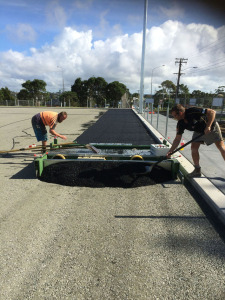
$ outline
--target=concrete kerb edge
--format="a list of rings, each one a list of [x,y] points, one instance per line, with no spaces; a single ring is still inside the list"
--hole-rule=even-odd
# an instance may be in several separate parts
[[[213,183],[204,176],[198,178],[188,179],[187,174],[193,171],[193,167],[192,163],[188,160],[180,153],[181,157],[177,158],[180,163],[180,169],[181,177],[182,175],[203,198],[213,210],[217,215],[221,222],[225,225],[225,195],[219,190],[216,187]],[[144,119],[144,117],[139,114],[134,110],[134,112],[140,119],[148,130],[150,130],[157,140],[161,143],[164,138],[149,122]],[[172,145],[168,142],[167,142],[170,146]]]

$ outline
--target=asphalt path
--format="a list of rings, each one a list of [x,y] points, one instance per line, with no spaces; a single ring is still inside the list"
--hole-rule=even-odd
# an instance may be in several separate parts
[[[0,186],[1,190],[0,211],[0,300],[51,299],[101,300],[106,299],[134,300],[151,299],[224,299],[225,289],[225,246],[223,236],[214,229],[209,211],[200,209],[202,199],[195,199],[179,181],[172,181],[161,184],[129,189],[117,188],[101,188],[71,187],[42,182],[35,178],[32,152],[16,152],[0,156]],[[1,108],[0,124],[1,150],[21,148],[31,144],[36,143],[30,120],[32,116],[40,110],[36,108]],[[68,136],[68,141],[74,140],[86,129],[97,120],[102,111],[97,109],[66,109],[69,115],[67,120],[57,126],[56,131]]]

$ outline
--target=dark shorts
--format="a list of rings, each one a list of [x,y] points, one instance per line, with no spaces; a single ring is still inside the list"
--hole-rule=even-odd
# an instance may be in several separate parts
[[[212,131],[208,134],[202,136],[198,139],[197,139],[193,142],[202,142],[207,145],[207,146],[212,144],[218,141],[223,141],[223,139],[219,124],[216,122],[214,127]],[[201,133],[195,132],[194,131],[192,138],[193,138],[199,135]]]
[[[42,122],[40,118],[39,119],[37,115],[35,115],[32,119],[32,126],[36,137],[38,142],[41,141],[46,141],[48,140],[47,131],[45,126]]]

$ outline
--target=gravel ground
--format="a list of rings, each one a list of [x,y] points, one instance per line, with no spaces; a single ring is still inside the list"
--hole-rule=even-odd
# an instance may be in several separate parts
[[[187,190],[179,182],[171,181],[165,183],[135,188],[97,188],[66,186],[43,182],[36,179],[33,166],[33,152],[16,152],[0,157],[0,186],[1,190],[0,215],[0,300],[45,299],[107,300],[178,299],[213,299],[220,300],[224,299],[225,289],[225,244]],[[1,150],[24,147],[36,143],[29,119],[40,110],[31,108],[1,108],[0,131],[1,141]],[[68,141],[74,140],[90,125],[97,120],[100,110],[92,109],[68,109],[69,116],[67,120],[58,126],[57,131],[68,136]]]

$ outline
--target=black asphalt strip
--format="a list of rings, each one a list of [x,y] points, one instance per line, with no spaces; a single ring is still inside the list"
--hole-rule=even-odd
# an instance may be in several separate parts
[[[146,175],[140,174],[145,172],[147,164],[135,162],[130,163],[114,161],[116,162],[99,161],[97,162],[81,161],[73,161],[69,162],[65,162],[54,164],[44,168],[40,180],[51,183],[54,183],[67,186],[79,186],[96,188],[111,187],[131,188],[156,184],[165,182],[171,180],[172,178],[171,172],[164,169],[158,166],[154,167],[150,173]]]
[[[156,143],[155,139],[151,132],[147,129],[135,113],[130,109],[110,109],[99,118],[97,122],[90,127],[79,136],[76,141],[81,144],[96,143],[129,143],[135,145],[148,145]]]

